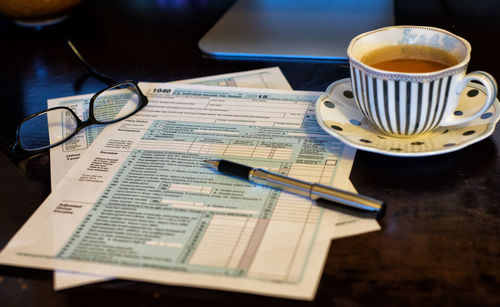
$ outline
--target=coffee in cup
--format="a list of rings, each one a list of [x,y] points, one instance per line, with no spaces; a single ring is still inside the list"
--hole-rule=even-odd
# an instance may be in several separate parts
[[[420,26],[393,26],[364,33],[355,37],[351,42],[347,51],[350,65],[351,83],[356,104],[365,117],[384,134],[399,137],[416,137],[432,131],[439,127],[463,124],[480,116],[491,106],[497,96],[497,84],[493,77],[486,72],[478,71],[466,74],[466,69],[470,59],[471,46],[466,40],[442,29]],[[466,117],[454,115],[461,92],[472,79],[485,86],[486,100],[476,113]]]

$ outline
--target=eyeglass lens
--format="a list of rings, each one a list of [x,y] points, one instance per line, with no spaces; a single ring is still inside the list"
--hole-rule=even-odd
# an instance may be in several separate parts
[[[58,143],[72,135],[77,128],[77,122],[73,114],[68,109],[51,109],[53,110],[48,110],[22,123],[19,130],[21,146],[26,150],[36,150],[45,148],[50,145]]]
[[[107,123],[120,120],[128,116],[137,110],[140,105],[140,98],[138,90],[135,84],[126,82],[121,84],[116,85],[108,89],[97,96],[94,101],[93,112],[95,119],[101,123]]]
[[[29,151],[33,151],[47,148],[70,138],[77,129],[77,121],[74,115],[69,110],[61,108],[55,108],[44,112],[23,122],[20,127],[19,132],[20,144],[22,148]],[[107,89],[94,98],[93,107],[93,115],[98,123],[105,124],[121,120],[129,116],[139,108],[141,103],[139,90],[135,84],[131,82],[124,82]]]

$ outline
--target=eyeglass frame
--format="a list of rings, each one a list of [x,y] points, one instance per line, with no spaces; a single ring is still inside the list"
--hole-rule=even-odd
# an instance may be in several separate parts
[[[142,92],[136,82],[130,80],[121,82],[117,82],[104,74],[98,71],[85,60],[70,40],[66,40],[66,42],[73,53],[77,58],[87,69],[93,76],[105,83],[109,85],[93,95],[89,103],[89,117],[86,121],[82,121],[76,114],[74,111],[67,107],[61,106],[47,109],[30,115],[21,120],[16,129],[16,139],[14,143],[10,148],[11,155],[12,154],[19,157],[26,155],[30,156],[39,154],[49,149],[62,144],[69,140],[83,129],[89,126],[97,124],[111,124],[128,118],[138,112],[148,104],[148,99]],[[22,147],[20,140],[20,128],[23,123],[30,119],[55,109],[66,109],[74,116],[77,122],[77,127],[73,133],[65,139],[36,150],[27,150]],[[137,88],[140,101],[140,105],[135,111],[128,115],[115,120],[102,123],[95,118],[93,114],[93,108],[94,102],[97,96],[110,89],[126,83],[132,83]]]
[[[128,80],[128,81],[118,82],[99,91],[92,96],[89,102],[89,116],[87,120],[82,121],[71,108],[63,106],[54,107],[30,115],[21,120],[17,127],[16,134],[16,140],[11,149],[12,153],[17,155],[21,154],[37,154],[64,143],[70,139],[83,129],[92,125],[106,125],[127,119],[145,107],[148,103],[148,99],[142,92],[136,82]],[[37,116],[58,109],[63,109],[68,111],[73,115],[76,120],[76,128],[72,133],[63,139],[55,143],[33,150],[23,148],[21,141],[21,127],[23,123]],[[133,84],[137,89],[139,97],[139,105],[132,113],[120,118],[108,121],[102,122],[96,119],[94,115],[94,103],[97,97],[104,92],[124,84]]]

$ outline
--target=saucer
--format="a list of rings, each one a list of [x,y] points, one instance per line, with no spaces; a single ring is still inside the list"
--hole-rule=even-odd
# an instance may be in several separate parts
[[[350,79],[342,79],[331,84],[323,95],[319,97],[316,103],[316,118],[320,126],[328,133],[345,143],[358,149],[386,155],[405,157],[416,157],[436,155],[456,151],[484,139],[492,134],[500,117],[500,102],[496,99],[492,106],[481,116],[465,124],[438,128],[424,135],[411,138],[399,138],[386,135],[381,133],[363,115],[356,106],[351,88]],[[457,116],[465,116],[470,115],[477,111],[486,98],[485,90],[480,84],[469,83],[461,95],[455,114]]]

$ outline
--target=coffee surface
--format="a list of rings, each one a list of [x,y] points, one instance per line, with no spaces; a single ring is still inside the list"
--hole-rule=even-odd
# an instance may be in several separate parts
[[[443,50],[433,47],[417,45],[394,45],[375,49],[363,57],[361,61],[370,66],[378,69],[396,72],[411,73],[425,73],[432,72],[448,68],[458,63],[457,59],[449,53]]]

